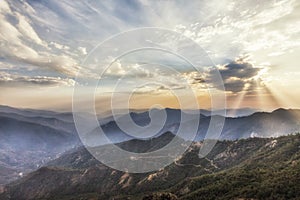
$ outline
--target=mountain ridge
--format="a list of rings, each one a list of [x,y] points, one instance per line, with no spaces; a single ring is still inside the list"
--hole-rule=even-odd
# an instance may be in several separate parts
[[[145,199],[155,196],[162,196],[162,194],[170,194],[176,199],[232,199],[236,198],[255,199],[281,199],[286,198],[295,199],[299,193],[300,186],[297,181],[300,167],[300,133],[287,136],[283,136],[276,138],[251,138],[234,141],[219,141],[206,158],[199,158],[197,153],[202,144],[198,142],[194,142],[184,155],[169,166],[158,171],[141,174],[132,174],[111,169],[96,160],[83,148],[65,154],[24,178],[6,186],[0,198],[15,199],[72,199],[80,197],[84,199]],[[266,190],[273,185],[285,185],[280,189]],[[242,182],[245,180],[253,180],[250,182]],[[289,183],[285,178],[289,176]],[[30,190],[32,186],[36,190]],[[145,146],[144,142],[139,145]]]
[[[61,113],[58,115],[54,112],[47,112],[30,110],[30,112],[8,107],[4,108],[0,106],[0,135],[2,135],[0,142],[0,167],[8,173],[0,173],[0,184],[5,184],[21,177],[19,174],[26,174],[41,165],[50,160],[55,158],[71,148],[82,145],[79,138],[73,122],[68,122],[74,117],[67,113]],[[266,112],[260,112],[248,116],[233,118],[224,118],[225,125],[221,134],[220,140],[234,140],[242,138],[257,137],[276,137],[294,132],[300,131],[300,110],[288,109],[277,109],[270,113]],[[130,135],[123,131],[117,126],[116,122],[107,118],[108,123],[104,123],[101,127],[112,142],[117,143],[134,139]],[[167,109],[167,113],[172,113],[163,128],[155,137],[159,136],[166,132],[171,132],[175,135],[180,123],[180,110]],[[189,123],[199,126],[197,135],[195,140],[200,141],[204,139],[211,117],[206,117],[201,114],[200,122],[188,121],[182,122],[189,126]],[[146,125],[150,120],[149,116],[147,112],[143,112],[142,115],[135,113],[133,118],[142,125]],[[89,134],[94,141],[93,134],[98,135],[99,127]],[[36,141],[39,137],[40,142],[30,145],[30,142]],[[51,151],[47,150],[46,146],[52,146]],[[58,140],[62,135],[64,139],[62,141]],[[59,142],[50,142],[52,141],[61,141]],[[9,109],[12,114],[9,114]],[[58,137],[54,138],[55,134]]]

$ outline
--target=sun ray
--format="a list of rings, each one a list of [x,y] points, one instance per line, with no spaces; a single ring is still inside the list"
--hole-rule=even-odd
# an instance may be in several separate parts
[[[242,91],[239,93],[237,95],[235,102],[234,102],[232,107],[234,111],[232,111],[234,112],[230,114],[233,114],[235,117],[236,113],[236,110],[241,107],[241,105],[243,101],[244,100],[248,90],[250,86],[249,84],[245,84],[245,85]]]
[[[268,107],[273,107],[273,109],[276,108],[281,107],[285,107],[286,105],[286,101],[284,97],[271,85],[269,84],[265,84],[264,90],[266,91],[266,102],[272,103],[268,105],[270,106]]]

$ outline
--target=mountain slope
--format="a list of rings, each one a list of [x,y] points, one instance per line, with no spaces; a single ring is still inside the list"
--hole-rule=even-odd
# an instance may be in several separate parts
[[[47,111],[18,109],[5,106],[0,106],[0,181],[0,185],[5,184],[23,176],[29,172],[36,169],[50,160],[55,158],[65,151],[79,144],[79,140],[76,134],[74,123],[70,122],[72,115]]]
[[[72,113],[58,113],[49,111],[22,109],[18,109],[5,106],[0,106],[0,165],[1,169],[0,178],[0,184],[5,184],[18,178],[44,164],[48,161],[57,157],[63,152],[68,150],[76,145],[80,145],[80,143],[73,119]],[[279,109],[271,113],[256,113],[245,117],[229,118],[225,118],[225,124],[220,138],[233,140],[241,138],[258,137],[269,137],[283,135],[293,132],[300,131],[300,110],[291,110]],[[130,140],[133,138],[120,129],[111,116],[103,119],[99,119],[101,127],[112,142],[117,143]],[[166,111],[167,115],[167,120],[162,130],[156,136],[156,137],[166,132],[176,133],[181,121],[181,111],[174,109],[166,109],[164,110],[154,110],[154,112],[161,112]],[[211,118],[210,116],[200,115],[200,122],[194,122],[199,124],[198,133],[195,140],[200,142],[204,137],[207,131]],[[135,113],[128,114],[139,126],[147,125],[150,121],[149,112]],[[98,134],[99,127],[93,130],[89,135],[92,141],[97,133]],[[199,117],[200,112],[192,111],[190,117],[193,119]],[[195,121],[184,121],[187,126]],[[125,118],[127,115],[122,115],[117,118]],[[216,117],[222,118],[221,115]]]
[[[224,120],[224,126],[220,138],[214,138],[217,139],[234,140],[236,139],[254,137],[276,137],[287,134],[300,131],[300,110],[292,109],[288,110],[284,109],[279,109],[270,113],[264,112],[258,112],[248,116],[232,118],[233,117],[213,116],[221,121]],[[189,120],[181,121],[181,110],[173,109],[167,109],[163,110],[155,110],[157,113],[166,111],[167,115],[166,122],[160,131],[155,135],[158,136],[164,132],[171,131],[175,134],[182,122],[186,127],[193,127],[198,125],[197,134],[195,140],[200,141],[205,138],[212,117],[210,116],[201,115],[199,111],[194,111],[187,114]],[[112,141],[116,143],[132,139],[133,138],[119,128],[116,121],[111,121],[101,126],[102,129]],[[150,121],[149,112],[145,112],[141,113],[132,113],[122,116],[117,120],[130,116],[136,124],[143,126],[148,125]],[[97,134],[99,127],[97,127],[89,135],[92,139],[96,133]],[[158,127],[159,125],[154,124],[154,128]],[[200,121],[196,119],[200,117]]]
[[[234,139],[254,137],[277,137],[282,135],[286,135],[290,133],[300,131],[300,110],[291,110],[279,109],[270,113],[262,112],[255,113],[249,116],[244,117],[230,118],[226,118],[223,130],[221,136],[222,139]]]
[[[72,199],[80,197],[84,199],[94,198],[103,199],[128,199],[154,199],[162,194],[174,194],[180,199],[226,199],[243,198],[266,199],[278,199],[295,198],[300,195],[299,173],[300,165],[300,134],[274,138],[254,138],[235,141],[220,141],[206,158],[199,159],[198,152],[201,142],[194,143],[182,157],[171,165],[157,172],[142,174],[130,174],[111,169],[103,165],[93,158],[86,150],[81,148],[67,153],[53,162],[49,163],[48,167],[44,167],[7,186],[1,197],[9,199]],[[145,140],[140,145],[144,148]],[[163,135],[166,140],[170,136]],[[126,142],[120,145],[126,146]],[[139,145],[136,140],[135,145]]]

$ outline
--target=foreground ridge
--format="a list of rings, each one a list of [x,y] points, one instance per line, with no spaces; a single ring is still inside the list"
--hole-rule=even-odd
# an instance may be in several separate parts
[[[1,195],[1,199],[121,199],[232,199],[236,198],[267,199],[296,199],[300,194],[300,134],[296,134],[275,138],[253,138],[230,141],[219,141],[209,155],[205,158],[200,159],[197,154],[202,142],[195,142],[182,157],[177,160],[171,165],[159,171],[145,174],[133,174],[117,171],[107,167],[97,161],[83,148],[66,153],[46,166],[11,184],[7,185]],[[139,142],[135,140],[121,143],[121,147],[129,148],[131,141],[136,145],[142,145],[152,151],[153,146],[144,141]],[[157,141],[169,139],[167,134],[157,138]]]

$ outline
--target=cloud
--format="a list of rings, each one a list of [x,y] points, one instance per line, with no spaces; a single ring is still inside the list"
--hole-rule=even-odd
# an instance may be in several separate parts
[[[225,0],[220,12],[205,21],[190,21],[190,24],[186,21],[177,24],[174,29],[198,42],[209,54],[217,64],[224,64],[224,60],[228,59],[233,59],[238,56],[245,53],[249,53],[256,56],[256,58],[265,59],[265,55],[260,58],[261,55],[270,54],[278,51],[285,53],[300,46],[299,34],[300,30],[299,21],[300,2],[292,0],[270,1],[269,0],[257,2],[251,1],[243,1]],[[219,2],[212,2],[217,7]],[[198,16],[193,13],[192,16]]]
[[[150,66],[148,64],[128,63],[127,62],[123,63],[121,62],[123,61],[117,60],[115,61],[111,60],[112,63],[105,72],[104,75],[104,77],[113,78],[118,78],[116,79],[123,78],[140,78],[138,79],[145,78],[150,78],[157,77],[157,70],[158,68],[152,70],[150,70],[146,68]]]
[[[79,68],[76,60],[63,53],[59,53],[51,50],[49,46],[48,42],[41,39],[38,33],[35,29],[30,19],[24,15],[21,14],[15,10],[11,9],[6,1],[1,2],[0,15],[0,30],[1,28],[0,37],[1,40],[0,45],[0,55],[7,63],[9,62],[13,63],[17,62],[42,68],[59,73],[74,76]],[[57,43],[53,43],[54,46],[58,48],[64,46]]]
[[[134,90],[134,93],[137,94],[150,94],[157,95],[164,94],[162,95],[171,94],[176,90],[186,89],[185,88],[187,87],[183,85],[179,84],[149,84],[138,87]]]
[[[15,15],[18,20],[18,22],[17,27],[19,31],[22,35],[23,38],[30,41],[42,46],[47,47],[47,43],[46,42],[41,40],[41,39],[30,24],[30,22],[23,16],[17,13]]]
[[[52,46],[56,48],[56,49],[63,50],[68,50],[71,48],[65,45],[60,44],[56,42],[51,42],[50,41],[49,46]]]
[[[78,47],[78,51],[83,55],[87,55],[87,51],[85,47]]]
[[[24,84],[30,86],[56,86],[74,86],[75,82],[73,79],[64,78],[58,77],[38,76],[29,76],[15,75],[4,72],[0,72],[0,86],[20,86],[20,85],[24,86]]]
[[[186,80],[188,84],[196,85],[197,84],[204,83],[205,81],[204,77],[197,71],[194,71],[190,72],[185,72],[179,75]]]
[[[219,67],[219,71],[224,81],[230,81],[230,79],[234,78],[246,80],[254,77],[259,74],[258,73],[260,69],[258,68],[254,68],[253,64],[250,63],[242,59],[238,59],[236,60],[231,62],[223,66]]]
[[[207,79],[209,83],[212,79],[212,73],[217,73],[219,72],[223,80],[224,86],[225,86],[225,90],[231,92],[236,93],[244,91],[250,91],[254,89],[254,85],[256,85],[256,82],[262,81],[259,78],[260,72],[264,69],[261,67],[256,67],[245,58],[239,58],[233,61],[232,61],[227,64],[219,66],[215,69],[211,70],[206,76],[206,81]],[[220,89],[221,89],[220,85],[213,85],[216,87]]]

